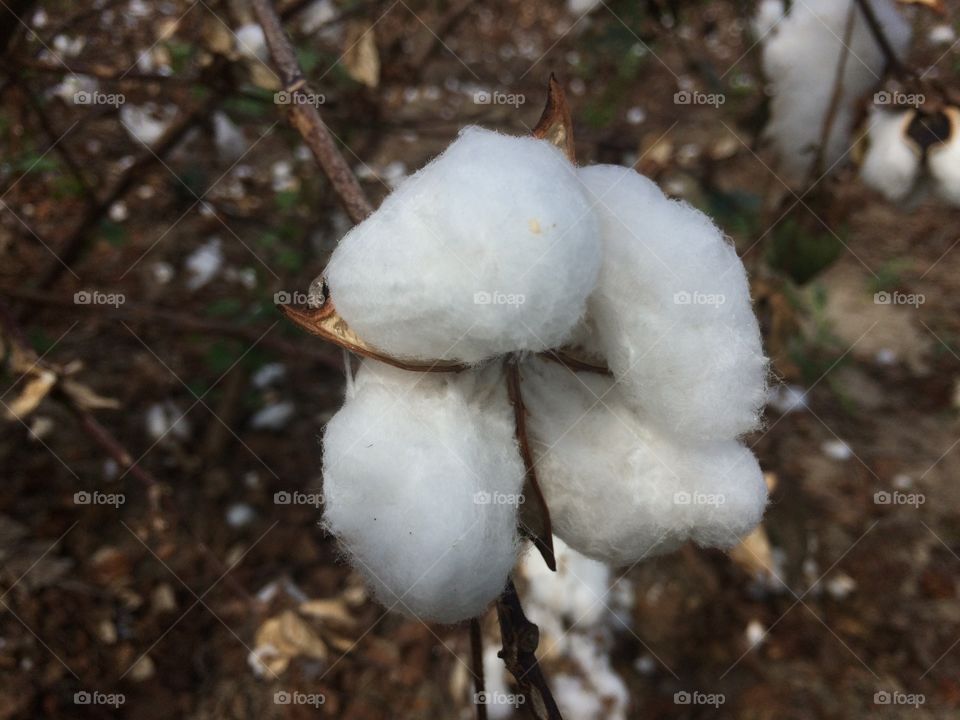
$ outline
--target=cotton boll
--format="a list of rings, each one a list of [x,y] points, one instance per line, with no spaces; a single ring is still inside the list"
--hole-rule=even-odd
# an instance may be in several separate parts
[[[634,406],[643,414],[645,420],[670,433],[696,440],[734,438],[755,428],[766,397],[767,361],[764,357],[758,323],[752,309],[745,270],[734,249],[709,218],[687,204],[667,199],[654,183],[630,169],[613,166],[591,166],[578,172],[594,201],[600,222],[604,261],[598,284],[589,301],[589,318],[596,343]]]
[[[681,443],[653,429],[633,413],[622,392],[611,378],[594,373],[573,373],[558,363],[535,359],[523,366],[522,389],[529,416],[528,427],[537,464],[539,482],[550,511],[554,533],[576,550],[588,556],[618,566],[629,565],[650,556],[671,551],[689,538],[704,546],[732,547],[761,520],[768,492],[755,456],[735,441],[719,441],[700,444]]]
[[[248,59],[263,62],[269,60],[269,51],[267,47],[264,33],[262,27],[256,23],[252,23],[241,26],[235,31],[236,47],[237,52],[242,56]]]
[[[806,0],[793,3],[790,12],[769,37],[763,49],[763,68],[772,86],[771,118],[767,130],[781,161],[781,171],[789,182],[798,182],[808,175],[816,158],[834,92],[835,79],[842,52],[849,52],[843,72],[841,93],[823,156],[825,170],[833,167],[850,148],[850,136],[855,117],[856,103],[881,81],[885,66],[885,57],[870,31],[862,12],[858,8],[849,44],[844,42],[851,0]],[[911,28],[901,16],[891,0],[871,0],[871,5],[896,54],[904,56],[910,42]]]
[[[951,123],[951,134],[947,142],[941,145],[935,146],[930,149],[928,162],[930,173],[934,178],[938,194],[945,200],[954,205],[960,205],[960,109],[953,107],[947,107],[944,112]]]
[[[374,214],[348,233],[336,249],[325,273],[337,311],[364,340],[390,355],[419,359],[442,359],[474,362],[505,352],[523,350],[537,351],[561,345],[581,316],[601,264],[596,223],[573,167],[558,150],[545,141],[468,128],[441,156],[401,183]]]
[[[916,114],[914,111],[892,112],[873,109],[869,121],[869,147],[865,155],[861,170],[861,175],[865,183],[881,193],[888,199],[894,201],[901,201],[907,198],[913,190],[921,171],[922,157],[916,146],[907,139],[906,131]]]
[[[247,150],[248,144],[241,129],[223,112],[215,112],[213,116],[214,141],[220,158],[227,161],[235,161],[242,157]]]
[[[352,394],[327,426],[324,436],[324,521],[382,604],[424,620],[451,623],[478,615],[503,590],[517,554],[517,498],[522,489],[524,467],[515,442],[513,416],[499,367],[463,374],[421,374],[403,371],[367,361],[358,372]]]
[[[128,103],[121,106],[119,113],[121,123],[131,137],[148,146],[152,145],[160,139],[169,127],[177,112],[176,107],[171,105],[159,107],[152,103],[147,103],[142,106],[136,106]]]

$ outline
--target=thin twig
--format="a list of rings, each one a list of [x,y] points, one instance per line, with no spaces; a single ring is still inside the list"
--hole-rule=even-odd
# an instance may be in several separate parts
[[[273,62],[281,78],[285,91],[292,100],[287,106],[290,123],[301,135],[333,186],[348,215],[354,223],[359,223],[373,212],[373,208],[314,105],[297,100],[310,93],[291,44],[282,27],[280,19],[269,0],[253,0],[254,11],[263,29]]]
[[[562,716],[543,675],[535,653],[539,643],[539,628],[527,619],[521,605],[513,580],[509,579],[506,589],[497,602],[497,609],[503,647],[498,654],[516,680],[524,698],[524,706],[538,720],[562,720]]]
[[[471,661],[475,684],[475,699],[477,720],[487,720],[487,715],[483,658],[483,644],[481,624],[479,618],[471,618],[470,625]]]
[[[525,469],[524,484],[524,492],[526,500],[521,507],[521,528],[530,538],[540,553],[550,570],[556,571],[556,562],[552,539],[552,526],[548,507],[536,476],[535,463],[526,428],[526,408],[523,401],[518,357],[514,355],[507,358],[506,365],[506,379],[508,396],[514,410],[515,426],[515,434]]]
[[[868,0],[855,0],[864,16],[870,31],[881,50],[886,60],[888,69],[896,75],[903,77],[915,75],[912,70],[904,66],[891,44],[872,6]]]
[[[267,328],[255,326],[242,326],[206,319],[192,315],[171,311],[164,308],[127,302],[117,307],[96,305],[78,305],[69,297],[57,296],[42,292],[24,289],[0,288],[0,294],[34,305],[58,307],[70,307],[72,311],[90,312],[102,315],[113,320],[125,320],[135,323],[162,323],[171,325],[181,332],[199,332],[234,338],[249,342],[257,342],[264,347],[270,348],[289,356],[309,359],[337,372],[342,372],[342,364],[338,354],[316,349],[263,334]]]
[[[810,168],[810,174],[804,186],[810,187],[813,182],[823,172],[827,149],[843,94],[845,72],[851,52],[849,48],[856,20],[856,6],[851,4],[848,13],[840,55],[835,74],[831,98],[821,131],[821,137],[815,159]]]
[[[153,165],[158,163],[180,142],[190,129],[200,122],[212,111],[219,101],[219,97],[213,94],[209,99],[193,110],[185,114],[165,132],[152,148],[144,150],[102,198],[89,207],[80,221],[57,250],[57,257],[53,258],[39,279],[38,288],[45,289],[51,287],[60,277],[64,271],[77,261],[84,251],[96,226],[107,213],[112,205],[123,196],[137,183],[141,181],[146,173]]]

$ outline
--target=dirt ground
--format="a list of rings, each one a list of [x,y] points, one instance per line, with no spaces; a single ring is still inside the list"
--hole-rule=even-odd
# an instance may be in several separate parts
[[[105,2],[15,3],[30,31],[15,21],[0,67],[0,297],[8,318],[1,341],[6,354],[22,336],[59,380],[50,391],[37,367],[4,366],[0,396],[5,406],[31,404],[19,417],[4,417],[0,448],[0,718],[471,718],[474,712],[463,675],[470,653],[466,627],[431,626],[382,612],[318,526],[321,428],[342,401],[341,352],[291,327],[276,310],[276,293],[304,292],[349,223],[319,168],[274,102],[269,69],[237,48],[233,31],[253,21],[244,2]],[[378,200],[473,122],[521,135],[536,124],[551,71],[569,92],[580,162],[635,163],[669,190],[713,214],[736,242],[751,269],[757,305],[782,386],[761,431],[749,439],[775,488],[762,532],[770,551],[731,557],[691,547],[612,576],[634,593],[629,619],[616,633],[611,662],[630,690],[629,718],[762,720],[960,717],[960,227],[958,211],[929,200],[909,209],[888,204],[844,168],[794,204],[759,136],[765,100],[742,2],[611,2],[583,15],[544,1],[329,3],[330,17],[282,2],[311,87],[325,95],[320,111],[370,195]],[[121,107],[171,108],[166,127],[188,117],[182,136],[165,149],[132,134]],[[956,81],[960,51],[922,43],[917,61]],[[673,93],[690,88],[726,94],[721,106],[677,106]],[[806,248],[827,243],[836,257],[800,278]],[[145,472],[130,471],[96,434],[101,426]],[[723,695],[720,706],[677,704],[683,691]],[[117,105],[76,102],[81,91],[124,95]],[[879,292],[915,296],[914,304],[877,304]],[[920,40],[938,19],[918,18]]]

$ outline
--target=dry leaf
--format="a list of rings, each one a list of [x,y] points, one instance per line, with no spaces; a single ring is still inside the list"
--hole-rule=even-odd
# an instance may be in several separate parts
[[[775,577],[772,554],[772,549],[764,526],[760,525],[737,546],[730,551],[730,558],[751,576],[764,575],[771,579]]]
[[[120,408],[120,402],[115,399],[102,396],[98,394],[86,385],[73,380],[65,379],[61,384],[63,391],[70,396],[73,401],[81,408],[86,410],[105,409],[116,409]]]
[[[22,419],[31,413],[49,393],[57,382],[57,376],[54,372],[37,366],[31,372],[32,377],[27,381],[17,398],[7,405],[6,412],[8,419]]]
[[[343,56],[343,63],[350,77],[358,82],[371,88],[375,88],[379,85],[380,75],[380,60],[375,38],[373,27],[369,22],[358,20],[348,24],[345,37],[346,49]]]
[[[278,615],[267,619],[256,632],[255,647],[250,660],[258,664],[274,675],[278,675],[285,671],[293,659],[301,656],[318,660],[325,660],[328,656],[328,647],[307,622],[290,609]]]
[[[234,33],[221,21],[211,14],[206,15],[207,19],[203,26],[201,33],[204,45],[206,49],[215,54],[231,57],[235,57],[234,47],[235,39]]]
[[[318,599],[304,602],[299,606],[299,610],[302,614],[327,622],[338,623],[342,625],[351,626],[355,624],[355,621],[346,608],[344,602],[340,599]]]
[[[305,330],[324,339],[363,357],[371,358],[402,369],[420,372],[441,372],[460,371],[467,368],[464,364],[448,361],[439,361],[423,364],[396,359],[375,349],[364,341],[350,329],[345,320],[337,314],[331,299],[327,298],[325,303],[320,308],[305,310],[289,305],[280,305],[281,309],[288,318]]]
[[[542,115],[533,131],[534,137],[547,140],[563,151],[571,162],[575,162],[575,150],[572,121],[565,93],[553,74],[551,74],[548,85],[547,100]]]

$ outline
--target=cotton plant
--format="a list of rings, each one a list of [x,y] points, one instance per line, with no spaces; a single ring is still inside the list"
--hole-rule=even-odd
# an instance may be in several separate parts
[[[283,308],[302,327],[362,357],[355,378],[348,368],[347,399],[323,432],[324,525],[338,540],[344,554],[384,606],[430,622],[454,623],[480,615],[504,590],[524,542],[531,539],[553,570],[552,533],[581,554],[612,566],[629,566],[691,540],[705,546],[731,548],[761,520],[768,496],[756,459],[740,439],[759,425],[768,371],[744,268],[731,244],[710,218],[687,204],[667,198],[654,183],[627,167],[575,165],[568,112],[555,86],[534,137],[513,137],[474,127],[465,128],[443,153],[397,187],[375,212],[345,235],[313,289],[311,309]]]
[[[778,158],[780,174],[791,184],[799,184],[840,164],[850,150],[860,102],[880,85],[891,61],[864,13],[859,0],[806,0],[787,4],[781,0],[765,0],[758,7],[752,26],[763,43],[762,63],[771,96],[770,117],[765,133]],[[899,59],[907,53],[912,36],[911,27],[898,9],[895,0],[865,0],[887,42],[888,47]]]
[[[753,31],[763,44],[762,60],[771,98],[770,120],[764,132],[778,158],[781,176],[791,184],[809,183],[840,168],[849,157],[857,163],[862,181],[892,202],[911,203],[931,195],[952,205],[960,205],[960,97],[941,85],[931,73],[918,71],[905,63],[913,36],[909,6],[917,6],[945,15],[945,6],[937,0],[808,0],[788,5],[782,0],[762,0],[752,20]]]

